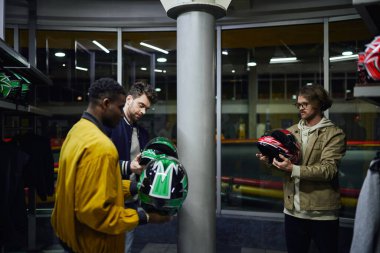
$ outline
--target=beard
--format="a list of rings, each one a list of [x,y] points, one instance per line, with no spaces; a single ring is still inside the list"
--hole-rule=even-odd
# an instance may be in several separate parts
[[[136,122],[140,119],[133,111],[132,108],[128,108],[127,111],[126,116],[128,120],[128,122],[132,124]]]
[[[306,121],[307,121],[307,122],[312,120],[317,117],[318,114],[315,110],[315,112],[308,114],[306,114],[302,115],[301,113],[301,118]]]

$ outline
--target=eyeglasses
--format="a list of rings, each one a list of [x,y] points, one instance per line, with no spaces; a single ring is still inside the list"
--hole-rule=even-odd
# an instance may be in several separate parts
[[[304,109],[308,107],[309,103],[305,102],[301,102],[303,103],[296,103],[294,104],[297,109]]]

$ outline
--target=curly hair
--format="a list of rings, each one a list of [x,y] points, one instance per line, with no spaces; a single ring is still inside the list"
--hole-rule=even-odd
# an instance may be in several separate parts
[[[89,99],[90,102],[95,102],[99,99],[103,97],[108,97],[111,99],[115,99],[118,95],[123,94],[121,95],[126,95],[126,93],[124,89],[118,82],[111,78],[101,78],[97,80],[90,86],[90,87],[88,91]]]
[[[328,93],[323,87],[323,86],[316,84],[312,84],[314,85],[308,85],[304,86],[299,90],[298,95],[298,96],[302,96],[306,98],[312,105],[320,109],[322,112],[328,109],[332,106],[333,102]]]
[[[157,94],[153,87],[149,84],[142,82],[135,82],[131,87],[128,93],[128,95],[130,95],[134,98],[136,98],[141,96],[144,94],[146,95],[151,104],[155,104],[157,101]]]

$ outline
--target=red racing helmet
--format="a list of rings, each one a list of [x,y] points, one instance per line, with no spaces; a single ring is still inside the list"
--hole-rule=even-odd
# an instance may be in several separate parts
[[[263,155],[268,157],[270,164],[273,160],[273,157],[282,162],[282,159],[278,156],[281,154],[286,157],[294,164],[299,164],[301,156],[300,146],[293,134],[289,131],[284,129],[280,129],[278,130],[274,130],[265,134],[258,139],[257,146],[260,151]]]
[[[366,49],[364,53],[364,60],[359,58],[358,64],[364,64],[365,69],[370,77],[371,78],[376,81],[380,81],[380,36],[377,36],[370,44],[366,45]]]

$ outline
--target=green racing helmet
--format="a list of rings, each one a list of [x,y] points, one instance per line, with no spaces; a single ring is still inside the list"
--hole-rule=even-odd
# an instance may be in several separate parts
[[[148,164],[151,160],[153,160],[167,156],[177,158],[178,160],[178,156],[177,149],[174,143],[169,139],[165,137],[156,137],[149,141],[144,148],[141,155],[140,165],[144,165]]]
[[[175,215],[180,209],[187,196],[188,190],[188,177],[185,168],[179,161],[179,160],[173,157],[165,156],[150,161],[141,175],[138,184],[138,195],[141,202],[141,207],[146,211],[159,213],[162,215]]]

